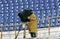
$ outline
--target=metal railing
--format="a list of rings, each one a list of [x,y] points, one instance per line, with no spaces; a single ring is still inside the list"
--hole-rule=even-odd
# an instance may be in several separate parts
[[[50,21],[51,19],[60,18],[60,16],[56,16],[56,17],[49,18],[45,18],[37,21],[39,22],[44,20],[48,20],[48,35],[50,35]],[[0,35],[0,39],[2,39],[2,27],[12,26],[16,26],[14,27],[22,25],[20,24],[14,24],[12,25],[0,25],[0,31],[1,29]],[[16,37],[16,28],[15,30],[15,34],[14,34]],[[24,30],[24,34],[26,34],[26,30]],[[28,22],[27,21],[27,23],[28,23]]]

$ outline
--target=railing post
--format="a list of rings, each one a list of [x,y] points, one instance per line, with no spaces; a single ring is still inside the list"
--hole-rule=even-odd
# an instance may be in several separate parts
[[[0,39],[1,39],[1,25],[0,27]]]
[[[0,39],[2,39],[2,26],[0,26]]]
[[[15,26],[15,38],[16,36],[16,24]]]
[[[48,34],[50,37],[50,18],[48,18]]]

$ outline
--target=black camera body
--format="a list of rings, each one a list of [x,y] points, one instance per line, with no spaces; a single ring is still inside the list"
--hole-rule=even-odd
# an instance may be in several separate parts
[[[30,22],[30,19],[28,19],[28,15],[29,17],[32,13],[32,10],[23,10],[23,12],[19,13],[18,14],[18,15],[22,22]]]

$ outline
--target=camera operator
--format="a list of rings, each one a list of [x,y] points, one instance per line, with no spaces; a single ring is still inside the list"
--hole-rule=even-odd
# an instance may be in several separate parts
[[[21,19],[22,22],[25,23],[28,22],[28,27],[29,33],[30,33],[32,38],[38,37],[37,36],[37,25],[38,27],[37,22],[36,16],[32,10],[23,10],[23,12],[18,14],[18,15]],[[24,24],[24,25],[25,25],[26,24]]]

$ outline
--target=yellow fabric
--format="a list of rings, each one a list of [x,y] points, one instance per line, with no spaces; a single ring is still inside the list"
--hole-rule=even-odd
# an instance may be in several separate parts
[[[37,34],[37,28],[38,24],[37,26],[37,20],[35,14],[34,13],[28,17],[31,21],[28,23],[29,32],[36,32]]]

